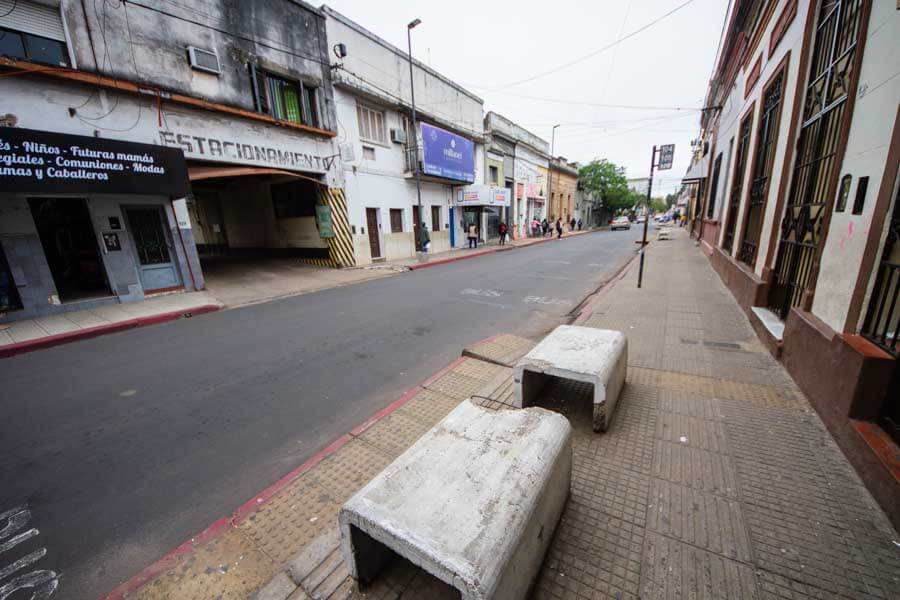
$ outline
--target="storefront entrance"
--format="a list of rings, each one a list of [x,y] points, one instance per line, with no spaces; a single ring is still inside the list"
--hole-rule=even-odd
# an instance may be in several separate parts
[[[126,217],[130,226],[131,235],[138,258],[141,283],[146,293],[180,287],[181,283],[179,272],[173,260],[174,249],[163,225],[164,221],[161,207],[130,207],[125,209]]]
[[[41,244],[61,303],[111,295],[100,254],[97,240],[85,200],[81,198],[29,198],[28,201]]]
[[[22,308],[21,301],[19,297],[17,289],[12,277],[12,273],[5,256],[2,244],[0,244],[0,313],[5,313],[12,310],[17,310]]]

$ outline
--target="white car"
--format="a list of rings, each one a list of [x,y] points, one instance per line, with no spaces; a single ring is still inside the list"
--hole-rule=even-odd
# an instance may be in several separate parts
[[[618,229],[630,229],[630,222],[627,216],[621,216],[614,219],[611,224],[611,230],[614,231]]]

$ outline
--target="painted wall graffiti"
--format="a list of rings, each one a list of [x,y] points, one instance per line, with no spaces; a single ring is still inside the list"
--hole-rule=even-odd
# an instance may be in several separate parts
[[[38,569],[24,572],[47,554],[46,548],[39,548],[18,559],[13,555],[8,556],[8,552],[20,544],[38,536],[39,532],[35,527],[27,528],[31,518],[31,512],[27,505],[21,505],[0,513],[0,600],[5,600],[18,591],[27,590],[31,592],[30,600],[45,600],[51,597],[58,587],[59,579],[57,573],[51,570]]]

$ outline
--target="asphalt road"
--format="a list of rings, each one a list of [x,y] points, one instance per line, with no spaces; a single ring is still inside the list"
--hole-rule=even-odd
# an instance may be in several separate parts
[[[0,569],[36,549],[48,549],[38,566],[61,573],[57,598],[92,598],[106,593],[303,462],[325,445],[398,397],[404,391],[458,357],[464,345],[503,331],[534,337],[551,330],[634,253],[639,231],[600,232],[329,290],[117,334],[0,360],[0,513],[27,502],[39,535],[0,555]]]

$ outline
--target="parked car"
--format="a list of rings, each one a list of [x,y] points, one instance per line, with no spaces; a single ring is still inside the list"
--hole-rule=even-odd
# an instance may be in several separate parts
[[[641,224],[645,222],[646,221],[646,217],[642,215],[637,217],[636,222],[637,224]]]
[[[624,229],[630,229],[630,222],[628,216],[619,216],[612,220],[611,226],[611,230]]]

